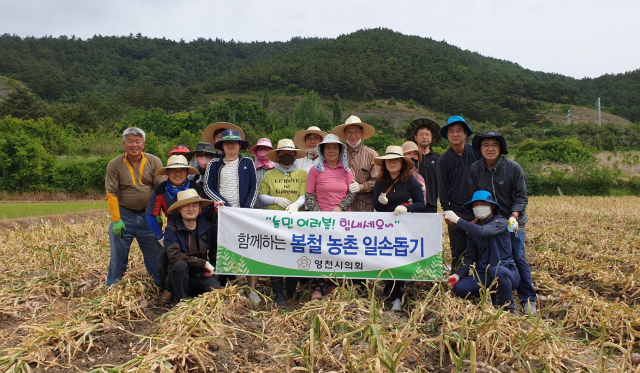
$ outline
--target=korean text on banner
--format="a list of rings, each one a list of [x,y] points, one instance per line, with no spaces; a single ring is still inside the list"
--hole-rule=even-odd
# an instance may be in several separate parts
[[[396,216],[392,213],[368,212],[303,212],[291,214],[285,211],[260,210],[220,207],[219,212],[216,273],[271,276],[316,277],[331,276],[368,279],[431,280],[443,277],[442,251],[442,219],[440,214],[407,213]]]

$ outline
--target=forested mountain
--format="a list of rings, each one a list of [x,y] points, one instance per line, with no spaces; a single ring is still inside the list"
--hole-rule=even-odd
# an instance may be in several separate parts
[[[498,124],[535,121],[535,101],[592,106],[598,96],[603,97],[603,103],[612,113],[640,122],[640,71],[591,79],[578,80],[560,75],[527,70],[514,63],[487,57],[427,38],[405,35],[386,29],[359,30],[335,39],[295,38],[287,42],[266,42],[241,43],[207,39],[200,39],[189,42],[146,38],[139,34],[126,37],[108,37],[98,36],[85,40],[65,37],[23,38],[6,34],[0,37],[0,74],[25,82],[34,93],[47,100],[77,100],[78,94],[84,92],[98,92],[112,98],[117,97],[134,106],[150,107],[155,106],[174,111],[187,110],[202,102],[204,94],[224,91],[291,90],[298,88],[316,91],[326,99],[337,93],[344,98],[358,100],[381,98],[411,99],[433,110],[446,113],[458,113],[479,121],[490,121]]]

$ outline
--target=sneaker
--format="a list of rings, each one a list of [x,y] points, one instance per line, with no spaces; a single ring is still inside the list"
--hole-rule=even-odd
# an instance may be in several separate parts
[[[170,291],[166,290],[165,290],[162,295],[161,298],[160,303],[166,305],[171,305],[173,301],[173,295]]]
[[[322,299],[323,295],[322,294],[319,290],[317,290],[311,293],[311,300],[317,300]]]
[[[535,301],[529,301],[523,306],[524,310],[524,314],[528,316],[533,316],[537,315],[537,309]]]
[[[248,295],[249,300],[252,305],[254,306],[258,306],[260,303],[260,296],[254,291],[250,291]]]
[[[402,311],[402,301],[400,298],[396,298],[392,303],[391,311]]]

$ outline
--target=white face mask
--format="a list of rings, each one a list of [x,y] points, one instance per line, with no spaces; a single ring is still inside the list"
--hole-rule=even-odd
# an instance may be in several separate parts
[[[478,207],[473,207],[473,211],[476,217],[480,219],[483,219],[487,217],[491,214],[491,210],[492,210],[490,206],[476,206]]]
[[[347,139],[346,143],[351,147],[354,148],[360,145],[362,141],[362,139],[360,139],[356,144],[351,144]]]

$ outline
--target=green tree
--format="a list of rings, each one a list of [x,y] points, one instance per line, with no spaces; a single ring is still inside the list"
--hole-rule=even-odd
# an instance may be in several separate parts
[[[305,129],[311,126],[316,126],[324,130],[328,130],[330,124],[328,119],[320,109],[320,97],[315,91],[311,91],[306,93],[300,102],[296,106],[294,110],[294,123],[297,129]]]
[[[36,119],[42,116],[44,112],[44,104],[25,88],[19,86],[15,91],[11,92],[3,101],[0,101],[0,119],[8,115],[9,115],[15,118],[24,119]]]
[[[333,127],[340,125],[342,122],[342,111],[340,103],[340,96],[336,93],[333,98],[333,106],[332,104],[333,116],[332,121]]]
[[[266,88],[263,92],[262,98],[263,102],[262,103],[263,108],[268,110],[270,103],[270,93],[268,88]]]
[[[3,189],[8,190],[33,191],[36,190],[47,190],[51,189],[50,183],[51,175],[51,170],[53,166],[53,157],[47,153],[40,140],[29,136],[23,132],[19,131],[5,137],[5,141],[0,143],[0,184]]]

